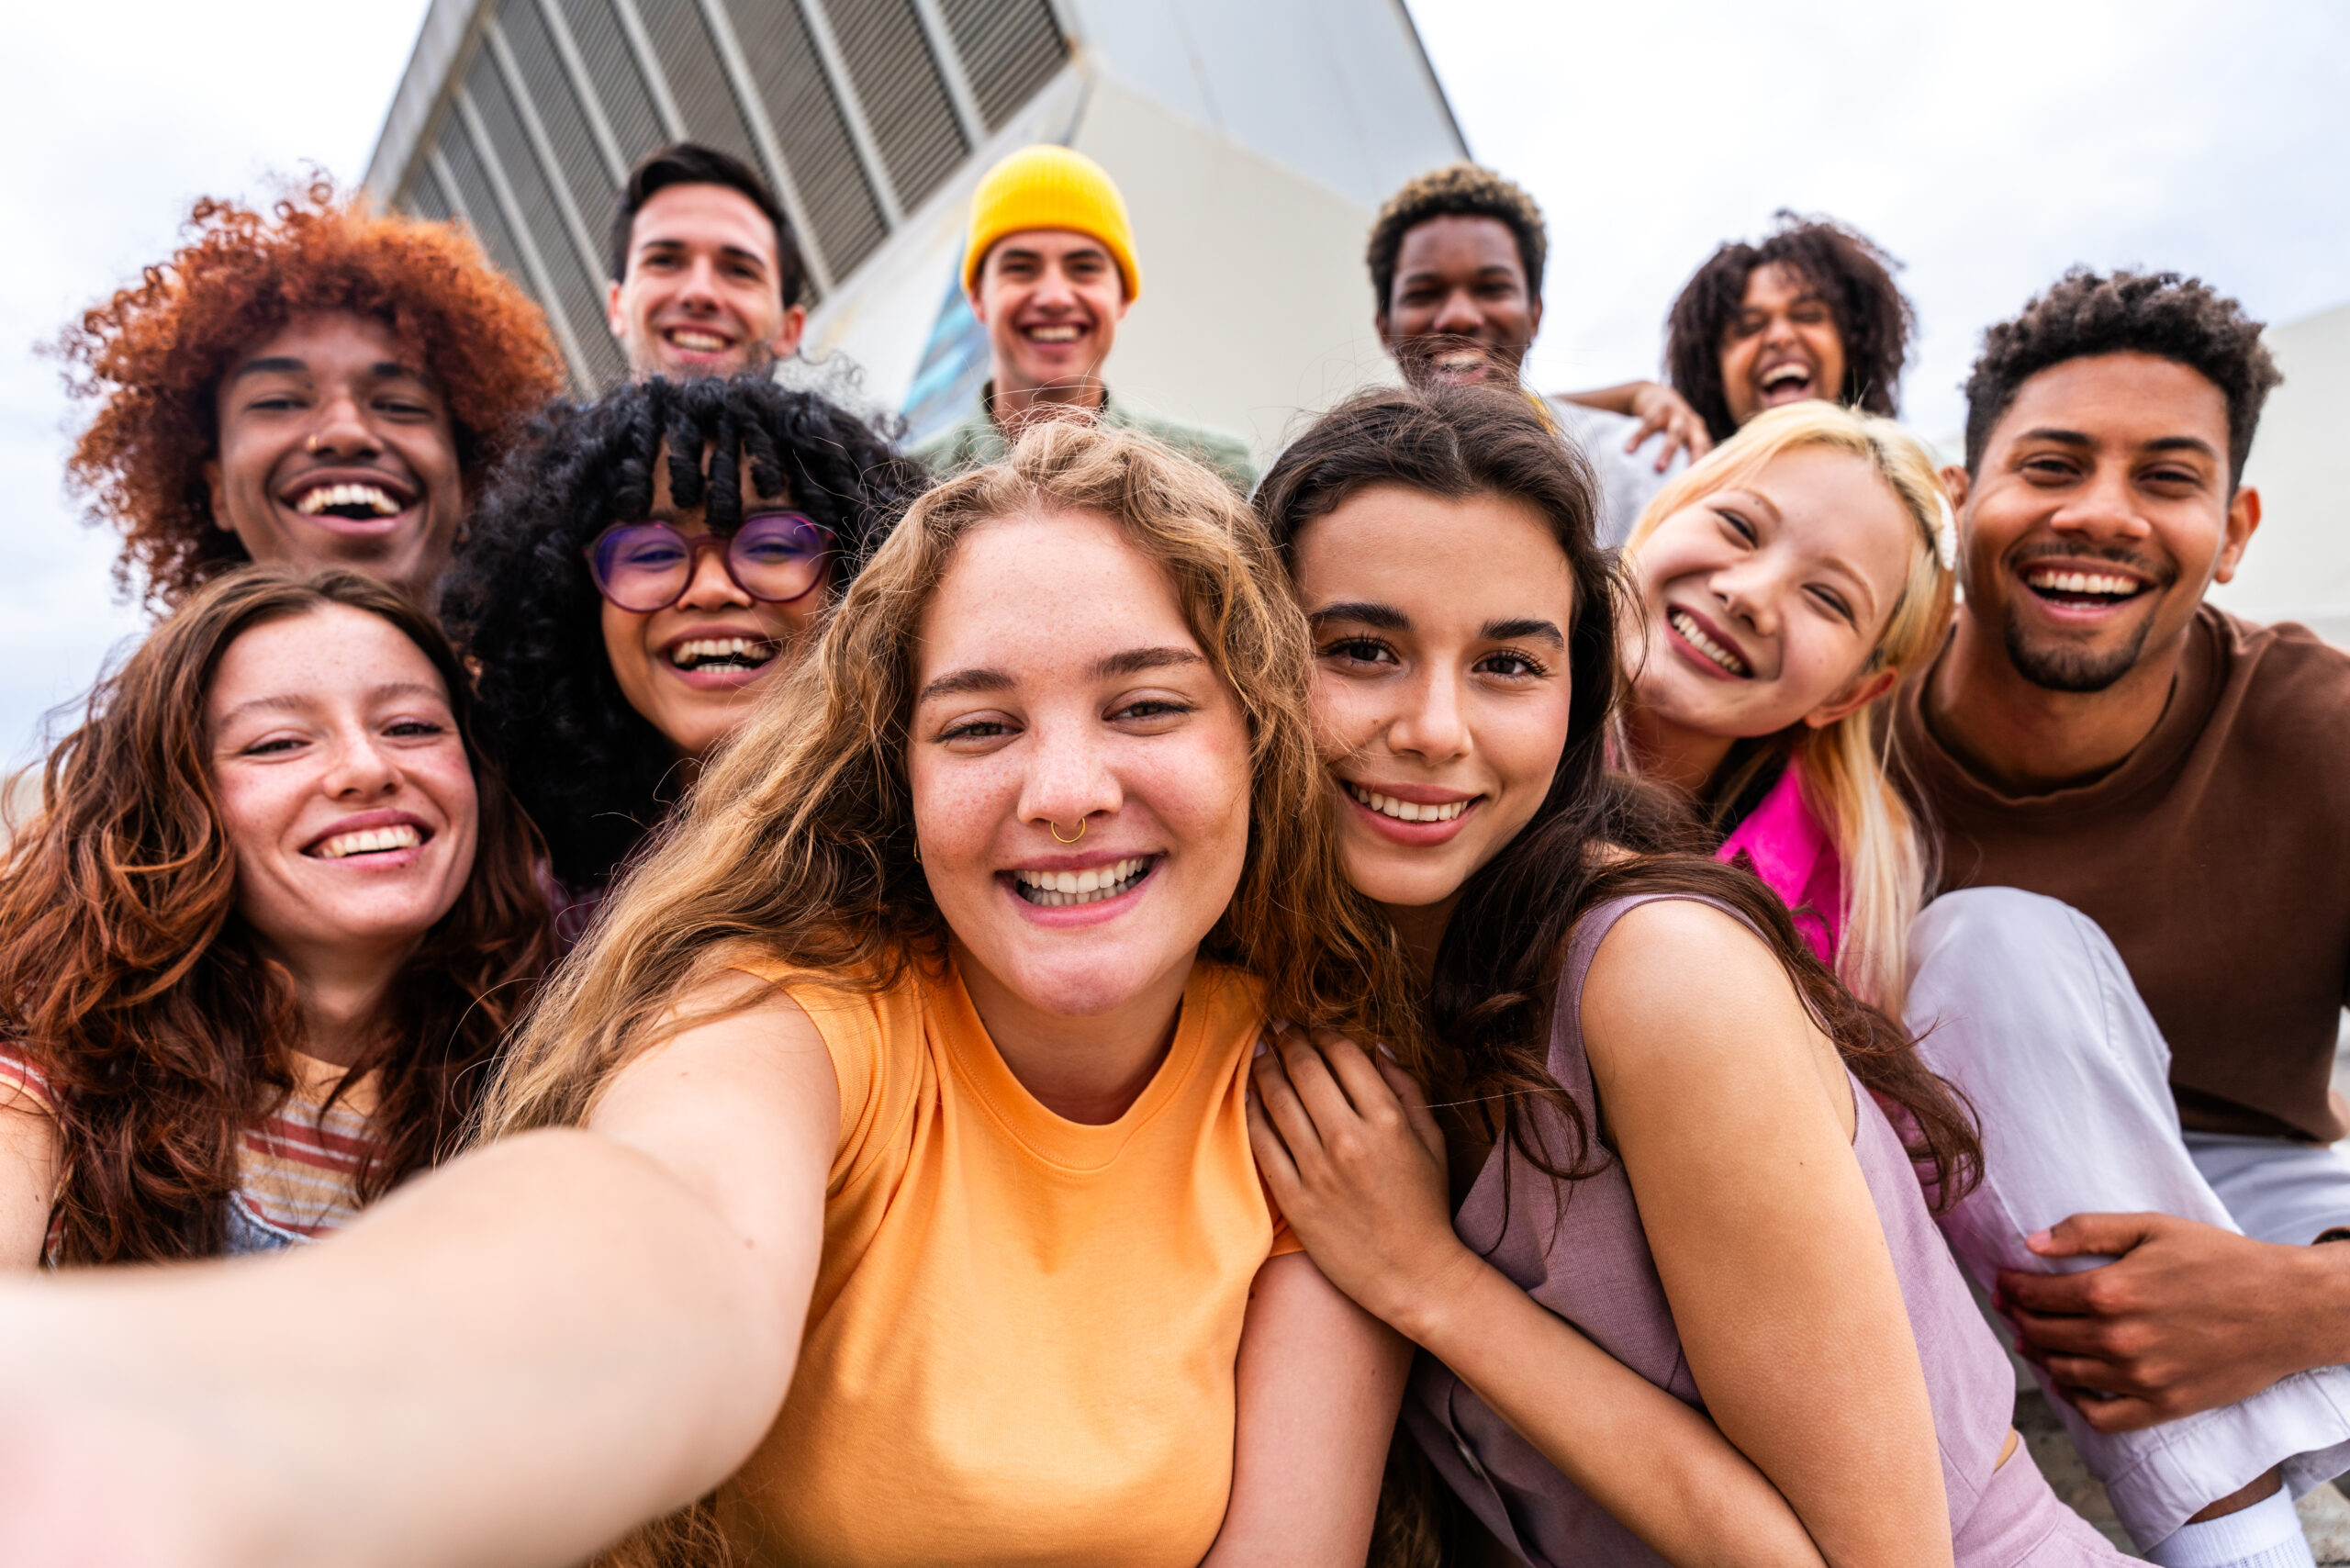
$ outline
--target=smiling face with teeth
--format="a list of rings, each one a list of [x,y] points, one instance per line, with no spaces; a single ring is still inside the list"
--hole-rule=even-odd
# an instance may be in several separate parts
[[[2260,518],[2257,494],[2230,485],[2228,409],[2219,386],[2187,365],[2135,352],[2066,360],[2025,380],[1991,431],[1973,476],[1955,467],[1945,476],[1960,498],[1960,571],[1965,595],[1953,659],[2044,692],[2085,694],[2127,686],[2157,709],[2199,604],[2210,584],[2230,580]]]
[[[599,597],[603,641],[615,679],[630,706],[662,734],[681,758],[700,759],[744,722],[755,700],[757,683],[789,666],[805,647],[829,600],[830,565],[813,588],[798,599],[778,604],[755,599],[733,580],[718,550],[701,550],[687,589],[674,605],[647,614],[624,610]],[[709,538],[705,508],[677,506],[670,484],[666,442],[655,461],[652,513],[645,521],[666,521],[690,541]],[[742,461],[742,492],[746,501],[755,494],[747,454]],[[789,506],[789,497],[758,498],[759,505]]]
[[[1575,605],[1572,568],[1548,521],[1528,502],[1489,496],[1449,499],[1384,483],[1361,488],[1299,532],[1291,550],[1298,594],[1314,629],[1317,662],[1314,712],[1322,746],[1342,793],[1341,842],[1349,880],[1409,930],[1427,923],[1439,931],[1464,881],[1522,830],[1549,791],[1569,734],[1572,691],[1566,649]]]
[[[1627,726],[1644,770],[1700,795],[1736,741],[1833,722],[1889,690],[1895,672],[1874,667],[1873,655],[1924,544],[1919,523],[1866,458],[1814,443],[1784,450],[1752,471],[1692,497],[1636,538],[1628,556],[1644,614],[1626,634],[1644,639],[1627,653],[1635,675]]]
[[[204,465],[215,522],[236,535],[252,560],[311,569],[348,566],[425,597],[444,568],[464,504],[454,431],[444,398],[420,369],[420,358],[385,324],[355,314],[333,312],[298,318],[250,347],[223,377],[215,398],[219,434],[218,454]]]
[[[1005,235],[989,249],[969,302],[973,314],[988,331],[991,355],[991,389],[999,420],[1035,402],[1066,402],[1091,409],[1102,400],[1099,375],[1128,308],[1123,275],[1108,249],[1091,235],[1065,230],[1025,230]]]
[[[635,376],[729,376],[770,364],[795,353],[807,319],[804,306],[785,304],[775,226],[744,194],[724,185],[689,182],[663,187],[645,198],[631,222],[625,275],[608,285],[608,325],[622,345]]]
[[[1232,902],[1247,854],[1251,773],[1248,733],[1237,699],[1206,658],[1165,575],[1103,517],[1062,513],[1013,516],[979,525],[961,538],[922,621],[906,760],[923,873],[957,944],[958,967],[978,1010],[997,1038],[1059,1031],[1068,1020],[1171,1015],[1202,943]]]
[[[261,623],[241,633],[222,655],[206,702],[222,829],[235,851],[238,912],[267,951],[289,967],[306,993],[372,975],[388,979],[418,942],[455,903],[474,866],[477,812],[473,772],[435,666],[397,628],[377,616],[342,605],[327,605],[301,615]]]
[[[1734,424],[1742,426],[1763,409],[1808,398],[1842,399],[1847,374],[1847,354],[1842,333],[1824,296],[1809,280],[1789,267],[1774,263],[1756,267],[1750,275],[1740,308],[1724,330],[1720,351],[1723,394]]]
[[[1497,378],[1512,382],[1540,326],[1542,302],[1532,293],[1516,238],[1507,225],[1494,217],[1449,213],[1422,221],[1405,232],[1398,245],[1392,295],[1374,320],[1390,353],[1411,373],[1460,385]]]

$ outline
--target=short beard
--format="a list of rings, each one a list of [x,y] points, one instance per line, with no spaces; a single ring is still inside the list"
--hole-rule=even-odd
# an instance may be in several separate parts
[[[2004,644],[2011,664],[2027,681],[2044,689],[2071,693],[2095,693],[2108,689],[2136,667],[2154,619],[2148,614],[2123,644],[2103,653],[2061,645],[2044,646],[2032,644],[2017,612],[2011,608],[2005,618]]]

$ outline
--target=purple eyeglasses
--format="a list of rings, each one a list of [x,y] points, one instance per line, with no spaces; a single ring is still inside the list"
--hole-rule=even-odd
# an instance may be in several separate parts
[[[666,521],[617,524],[604,531],[584,552],[598,590],[617,608],[634,613],[650,613],[674,606],[688,589],[703,549],[719,549],[723,567],[736,586],[756,601],[779,604],[801,598],[821,581],[834,542],[831,530],[799,512],[772,510],[750,514],[731,535],[689,537]]]

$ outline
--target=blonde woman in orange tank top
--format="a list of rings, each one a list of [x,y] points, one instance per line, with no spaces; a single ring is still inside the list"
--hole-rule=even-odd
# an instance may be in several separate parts
[[[50,1289],[0,1288],[0,1315],[42,1353],[0,1366],[0,1450],[25,1462],[0,1526],[0,1559],[265,1563],[1361,1563],[1406,1363],[1401,1341],[1335,1291],[1290,1239],[1254,1171],[1245,1116],[1247,1069],[1269,1010],[1393,1039],[1415,1025],[1392,946],[1338,872],[1304,705],[1308,639],[1257,523],[1215,476],[1135,435],[1047,424],[1001,464],[930,491],[867,565],[820,644],[723,751],[548,988],[490,1098],[490,1141],[290,1264]],[[333,1368],[332,1376],[254,1377],[266,1366]]]

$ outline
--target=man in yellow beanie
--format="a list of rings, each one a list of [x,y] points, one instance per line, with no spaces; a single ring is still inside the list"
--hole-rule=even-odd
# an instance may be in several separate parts
[[[992,371],[968,419],[914,449],[915,454],[940,474],[1001,459],[1029,423],[1041,419],[1092,419],[1109,426],[1139,430],[1219,469],[1245,494],[1256,477],[1246,443],[1235,436],[1148,416],[1113,400],[1101,375],[1120,322],[1141,292],[1126,205],[1107,173],[1085,156],[1062,147],[1039,144],[1013,153],[986,174],[974,194],[963,279],[972,313],[988,333]]]

